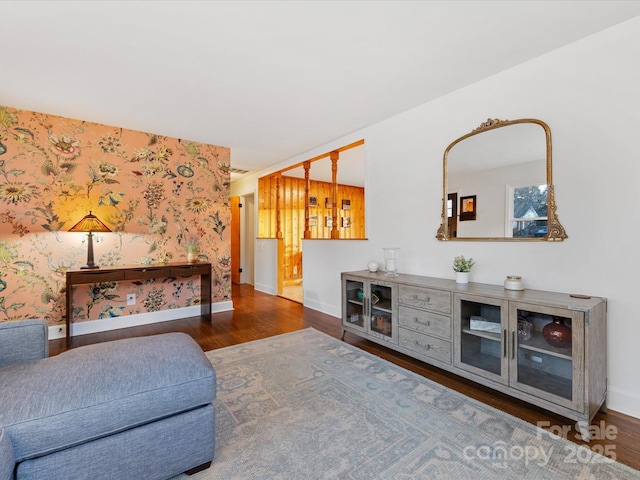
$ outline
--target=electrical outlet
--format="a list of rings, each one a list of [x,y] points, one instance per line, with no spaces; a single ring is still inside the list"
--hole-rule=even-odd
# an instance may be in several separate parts
[[[127,294],[127,305],[135,305],[136,303],[136,295],[134,294]]]

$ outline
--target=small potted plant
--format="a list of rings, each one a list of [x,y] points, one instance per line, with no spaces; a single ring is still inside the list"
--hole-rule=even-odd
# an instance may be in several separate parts
[[[469,283],[469,274],[472,268],[475,263],[473,258],[466,259],[464,256],[461,255],[454,258],[453,267],[454,272],[456,272],[456,283]]]
[[[185,249],[187,253],[187,258],[188,262],[193,263],[199,262],[198,260],[200,249],[198,241],[196,237],[190,237],[185,244]]]

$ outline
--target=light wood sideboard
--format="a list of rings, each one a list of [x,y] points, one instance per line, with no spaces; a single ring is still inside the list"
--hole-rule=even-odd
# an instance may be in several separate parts
[[[606,366],[606,344],[607,299],[527,289],[520,291],[505,290],[503,286],[475,283],[459,284],[452,280],[403,274],[391,278],[380,272],[373,273],[366,271],[342,272],[342,336],[349,332],[383,345],[425,362],[576,421],[584,439],[588,439],[589,424],[598,410],[605,408],[607,387]],[[542,331],[555,321],[570,328],[559,343]],[[530,334],[521,327],[529,323]]]

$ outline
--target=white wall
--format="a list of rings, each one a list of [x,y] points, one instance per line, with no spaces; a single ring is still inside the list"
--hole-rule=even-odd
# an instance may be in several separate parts
[[[640,218],[634,205],[640,174],[640,63],[640,16],[629,21],[490,78],[274,166],[273,171],[364,137],[366,150],[366,187],[367,241],[304,242],[304,276],[305,304],[339,316],[340,307],[340,271],[365,268],[367,260],[382,260],[382,247],[400,247],[399,270],[404,273],[453,278],[451,262],[460,253],[476,259],[471,281],[501,284],[506,274],[521,274],[529,288],[608,297],[608,334],[609,408],[640,418],[640,375],[636,374],[640,359],[640,308],[634,271],[640,267],[640,248],[635,244],[640,235]],[[565,242],[545,243],[438,242],[434,236],[440,223],[442,187],[442,154],[449,143],[489,118],[503,119],[538,118],[550,124],[553,146],[553,182],[556,188],[557,215],[570,237]],[[235,186],[235,190],[256,190],[255,176]]]
[[[278,241],[275,239],[255,239],[254,278],[254,288],[259,291],[273,295],[277,295],[277,271]]]

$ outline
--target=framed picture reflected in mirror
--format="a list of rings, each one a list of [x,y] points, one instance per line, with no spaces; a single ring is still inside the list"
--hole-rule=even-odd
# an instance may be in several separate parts
[[[460,214],[459,218],[461,222],[462,221],[476,220],[476,195],[470,196],[460,196]]]

